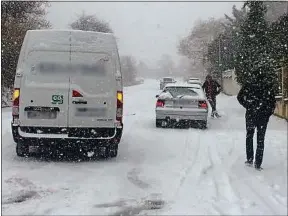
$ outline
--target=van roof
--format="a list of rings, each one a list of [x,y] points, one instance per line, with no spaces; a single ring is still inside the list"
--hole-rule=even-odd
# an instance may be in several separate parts
[[[69,29],[45,29],[43,30],[28,30],[25,38],[25,42],[29,44],[27,44],[27,50],[43,50],[41,51],[48,50],[68,50],[72,49],[72,51],[87,52],[117,52],[117,45],[116,40],[113,34],[109,33],[96,32],[90,31],[75,30]]]
[[[97,35],[109,35],[113,36],[113,34],[111,33],[105,33],[101,32],[89,31],[80,30],[68,29],[38,29],[36,30],[29,30],[26,32],[76,32],[74,33],[79,32],[83,32],[84,34],[84,32]]]

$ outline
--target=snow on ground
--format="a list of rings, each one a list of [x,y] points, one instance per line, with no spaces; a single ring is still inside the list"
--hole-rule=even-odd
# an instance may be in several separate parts
[[[245,215],[287,215],[287,122],[276,117],[272,117],[269,123],[266,140],[263,166],[264,170],[260,172],[244,166],[245,156],[245,133],[244,110],[240,107],[235,98],[222,95],[218,96],[218,106],[222,119],[209,119],[209,130],[192,129],[156,129],[154,108],[156,100],[155,95],[159,93],[159,83],[154,80],[145,80],[144,84],[125,88],[124,133],[120,146],[119,156],[115,159],[78,162],[48,160],[33,158],[25,159],[17,157],[10,129],[11,114],[10,109],[3,109],[2,114],[2,208],[4,215],[93,215],[126,215],[130,214],[173,215],[197,214],[216,215],[230,214]]]

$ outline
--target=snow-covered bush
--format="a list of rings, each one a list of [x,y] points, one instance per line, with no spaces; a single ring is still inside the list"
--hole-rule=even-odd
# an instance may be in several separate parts
[[[2,87],[1,98],[1,107],[6,107],[11,106],[12,97],[12,93],[11,89],[4,87]]]

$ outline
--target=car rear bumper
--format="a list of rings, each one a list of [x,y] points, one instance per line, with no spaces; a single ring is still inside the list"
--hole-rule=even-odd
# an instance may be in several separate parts
[[[41,128],[43,133],[35,133],[34,134],[35,130],[39,132],[40,128],[26,127],[21,127],[11,124],[13,137],[15,142],[19,141],[22,142],[29,142],[29,146],[38,146],[50,144],[57,145],[59,144],[67,146],[75,145],[80,146],[80,145],[99,146],[105,146],[109,145],[113,143],[119,143],[121,139],[122,135],[123,128],[97,128],[93,129],[89,128],[72,128],[64,130],[61,128]],[[94,136],[89,137],[87,131],[89,130],[93,130],[96,132]],[[101,137],[97,136],[97,132]]]
[[[209,110],[202,109],[204,110],[198,109],[171,109],[159,108],[161,109],[156,109],[156,119],[162,120],[166,119],[177,120],[183,120],[202,121],[207,121],[208,111]]]

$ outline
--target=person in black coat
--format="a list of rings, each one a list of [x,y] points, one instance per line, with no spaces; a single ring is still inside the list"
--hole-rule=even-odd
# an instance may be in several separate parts
[[[212,112],[211,115],[212,117],[216,116],[217,118],[220,117],[216,109],[216,97],[221,91],[221,87],[219,83],[217,81],[213,80],[211,75],[207,75],[206,78],[205,82],[204,82],[202,87],[210,104],[212,108]]]
[[[262,75],[254,83],[244,85],[239,92],[237,98],[239,102],[246,110],[246,116],[245,114],[246,122],[246,153],[247,161],[244,163],[248,165],[253,165],[254,156],[253,141],[254,133],[256,127],[257,129],[257,146],[254,167],[260,171],[263,158],[264,146],[264,142],[266,131],[270,116],[273,114],[276,106],[276,100],[275,98],[276,94],[272,84],[264,81],[264,76]]]

